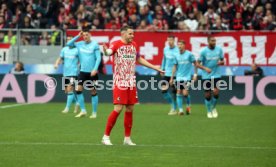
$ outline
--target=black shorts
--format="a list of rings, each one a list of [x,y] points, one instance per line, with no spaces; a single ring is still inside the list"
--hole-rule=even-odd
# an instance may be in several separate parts
[[[80,72],[78,78],[78,85],[82,85],[83,87],[92,88],[97,88],[97,83],[98,77],[97,73],[95,76],[91,76],[91,73],[89,72]]]
[[[164,86],[169,85],[169,84],[171,77],[167,76],[163,76],[161,80],[162,84],[161,82],[161,86]],[[175,81],[175,76],[174,79]]]
[[[68,86],[73,86],[74,85],[77,78],[77,76],[63,76],[62,78],[63,82],[62,83],[66,84],[64,85],[65,87]]]
[[[211,79],[203,79],[202,82],[202,86],[205,91],[210,91],[214,89],[215,88],[217,88],[217,83],[220,82],[221,78],[215,78]]]
[[[176,81],[175,85],[177,90],[189,90],[189,89],[191,85],[191,81],[189,80],[187,81]]]

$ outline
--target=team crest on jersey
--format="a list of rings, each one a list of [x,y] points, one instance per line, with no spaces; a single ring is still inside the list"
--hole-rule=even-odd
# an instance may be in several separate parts
[[[120,101],[120,97],[117,97],[117,101]]]

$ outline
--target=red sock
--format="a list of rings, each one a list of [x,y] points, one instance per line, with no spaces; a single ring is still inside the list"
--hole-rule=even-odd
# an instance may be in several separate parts
[[[106,136],[110,136],[111,131],[116,122],[117,119],[119,115],[119,113],[114,110],[110,113],[110,114],[108,118],[106,126],[105,133]]]
[[[131,130],[133,122],[133,112],[125,112],[124,121],[125,133],[125,137],[129,137],[131,133]]]

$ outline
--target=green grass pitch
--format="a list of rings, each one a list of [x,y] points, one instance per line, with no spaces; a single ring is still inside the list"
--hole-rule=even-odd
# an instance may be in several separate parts
[[[276,167],[276,112],[275,107],[261,106],[256,105],[250,106],[242,106],[218,105],[219,118],[215,119],[207,119],[204,105],[192,105],[192,114],[189,116],[168,116],[169,105],[160,104],[143,104],[135,106],[134,123],[132,134],[133,141],[137,143],[137,146],[131,147],[122,145],[124,133],[123,122],[123,114],[121,114],[115,127],[112,132],[111,137],[114,146],[106,146],[100,145],[108,115],[113,108],[112,104],[99,104],[98,118],[93,120],[88,118],[74,118],[74,113],[62,114],[61,111],[65,104],[61,103],[36,104],[17,106],[8,108],[2,107],[11,103],[2,103],[0,106],[0,167],[16,167],[25,166],[29,167],[58,166],[70,166],[74,167],[78,166],[123,167],[174,167],[178,166],[193,167]],[[87,109],[91,111],[91,105],[87,105]]]

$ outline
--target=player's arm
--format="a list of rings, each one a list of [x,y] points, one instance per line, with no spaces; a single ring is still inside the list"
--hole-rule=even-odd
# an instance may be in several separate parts
[[[194,63],[194,71],[193,80],[196,81],[197,79],[198,70],[197,65],[198,62],[196,61],[192,62]]]
[[[153,65],[154,64],[149,63],[148,61],[141,57],[138,57],[137,59],[138,63],[142,65],[155,70],[161,73],[162,75],[164,72],[166,71],[164,71],[158,67]]]
[[[217,64],[220,65],[224,65],[224,57],[222,49],[220,49],[220,56],[219,54],[220,58],[220,59]]]
[[[173,68],[172,69],[172,74],[169,82],[171,86],[173,83],[173,82],[175,74],[177,68],[177,64],[174,64]]]
[[[75,42],[81,37],[83,32],[81,31],[79,34],[66,43],[66,46],[75,46]]]
[[[101,62],[101,55],[100,50],[98,44],[97,46],[94,52],[95,52],[96,60],[94,67],[91,73],[91,76],[95,76],[97,74],[99,66]]]
[[[197,62],[197,68],[199,68],[207,72],[207,73],[211,73],[211,69],[208,68],[202,65],[201,62],[203,62],[205,60],[204,51],[201,51],[200,56]]]
[[[113,52],[114,51],[110,48],[108,48],[104,43],[103,47],[103,51],[105,56],[111,56]]]
[[[166,58],[164,54],[163,56],[161,68],[163,70],[165,70]],[[165,53],[164,50],[163,52]]]
[[[61,65],[62,61],[62,58],[60,57],[58,58],[57,59],[54,65],[54,68],[57,69],[60,63]]]

